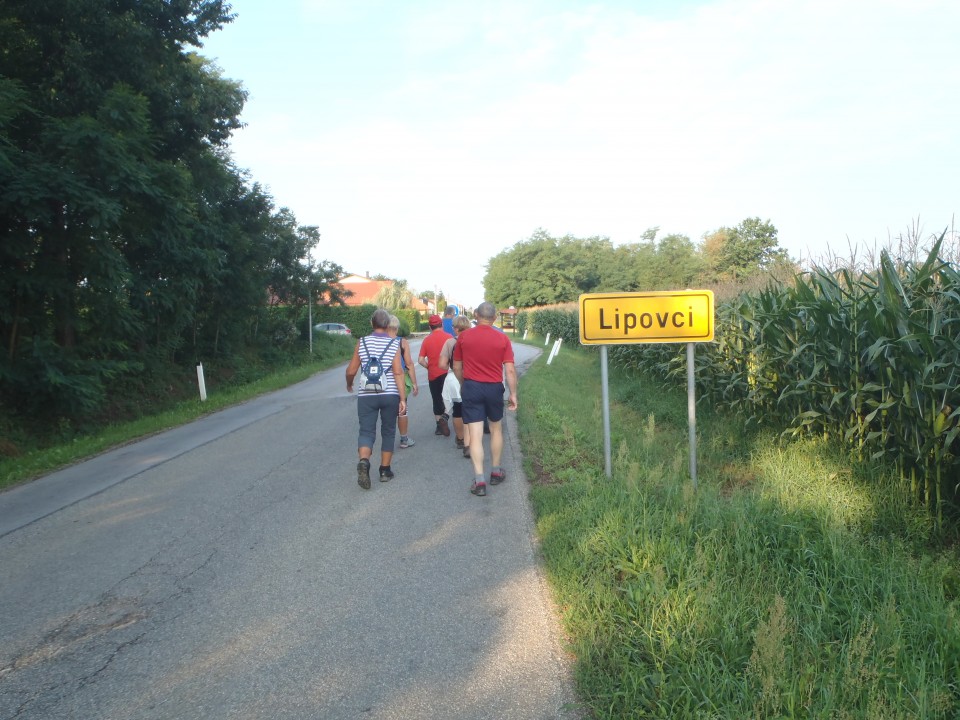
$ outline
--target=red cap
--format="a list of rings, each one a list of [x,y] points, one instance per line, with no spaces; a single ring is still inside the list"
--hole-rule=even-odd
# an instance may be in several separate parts
[[[440,316],[436,314],[434,314],[429,317],[428,322],[429,326],[436,327],[442,325],[442,320]]]

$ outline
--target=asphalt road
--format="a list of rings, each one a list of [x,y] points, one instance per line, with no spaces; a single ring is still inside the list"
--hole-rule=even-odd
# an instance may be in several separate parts
[[[292,387],[112,452],[0,494],[0,718],[154,719],[175,718],[551,719],[576,717],[569,664],[538,558],[513,414],[507,414],[504,463],[509,479],[480,499],[468,493],[472,469],[450,438],[436,437],[424,369],[420,368],[422,393],[411,402],[411,434],[418,444],[394,455],[395,479],[364,492],[356,483],[356,400],[345,391],[342,365]],[[538,350],[517,344],[518,367],[522,370]]]

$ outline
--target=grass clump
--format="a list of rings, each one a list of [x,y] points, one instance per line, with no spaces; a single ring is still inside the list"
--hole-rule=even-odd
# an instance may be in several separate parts
[[[698,490],[694,493],[687,471],[686,395],[665,390],[654,380],[628,376],[611,368],[612,479],[604,471],[598,354],[569,347],[548,366],[542,356],[522,378],[518,419],[544,557],[577,662],[577,680],[583,703],[599,718],[953,718],[960,714],[960,586],[956,554],[941,547],[925,509],[913,506],[893,475],[878,480],[875,469],[851,467],[842,452],[821,441],[782,444],[775,432],[748,434],[735,419],[698,408]]]

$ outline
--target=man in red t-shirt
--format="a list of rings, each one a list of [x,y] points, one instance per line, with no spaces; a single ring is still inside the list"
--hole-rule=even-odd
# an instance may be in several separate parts
[[[446,413],[442,393],[448,370],[448,362],[442,351],[445,343],[454,337],[443,330],[442,321],[439,315],[434,314],[429,317],[428,321],[431,331],[429,335],[422,341],[419,354],[419,364],[428,370],[428,381],[437,425],[435,435],[450,436],[449,419]]]
[[[504,412],[504,376],[509,390],[506,407],[511,410],[517,410],[517,381],[512,344],[506,334],[492,326],[497,315],[493,303],[483,302],[476,309],[477,327],[461,332],[454,348],[454,371],[461,384],[462,416],[469,435],[474,474],[474,480],[469,492],[479,496],[486,496],[486,483],[484,477],[484,453],[483,448],[484,420],[489,421],[491,460],[490,484],[495,485],[504,481],[506,476],[500,464],[503,446],[502,423]]]

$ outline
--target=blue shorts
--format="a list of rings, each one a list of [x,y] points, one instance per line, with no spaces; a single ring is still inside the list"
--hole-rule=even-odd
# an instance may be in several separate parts
[[[503,419],[504,412],[504,383],[495,383],[481,382],[465,379],[461,387],[462,409],[463,422],[469,424],[489,420],[496,423]]]

